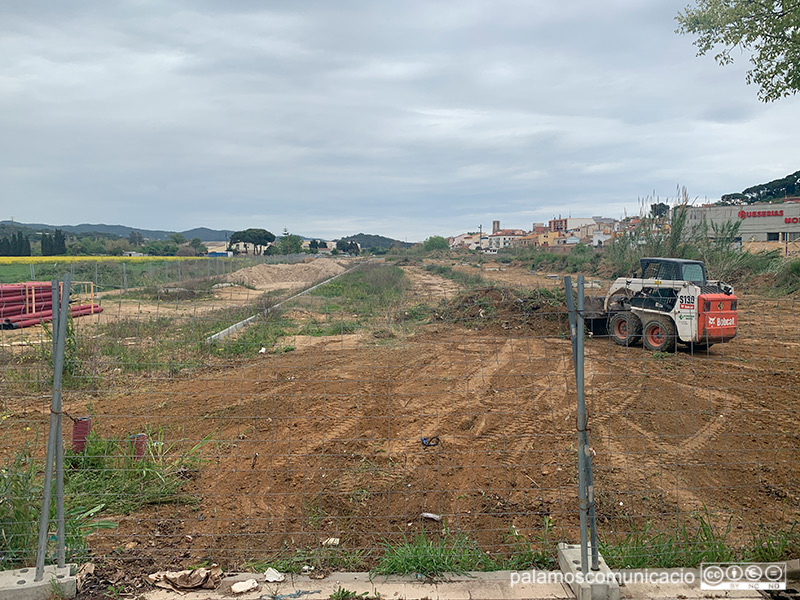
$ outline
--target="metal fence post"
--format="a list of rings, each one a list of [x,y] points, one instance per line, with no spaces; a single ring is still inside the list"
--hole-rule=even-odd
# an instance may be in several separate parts
[[[35,576],[34,581],[41,581],[44,574],[44,565],[48,539],[49,519],[52,491],[53,463],[56,462],[57,535],[58,557],[59,566],[63,566],[65,558],[64,536],[63,477],[63,442],[61,438],[62,398],[61,398],[67,322],[69,311],[69,299],[71,279],[68,274],[64,279],[61,291],[60,304],[53,307],[53,385],[45,470],[43,485],[43,499],[40,517]],[[59,297],[59,281],[52,281],[52,297],[54,301]]]
[[[585,492],[587,504],[587,512],[590,537],[591,557],[591,569],[595,571],[599,569],[599,552],[597,538],[592,466],[592,452],[588,436],[588,416],[585,403],[585,324],[583,315],[584,307],[584,276],[579,274],[577,284],[577,295],[576,328],[578,333],[576,342],[578,362],[576,364],[576,383],[578,383],[578,397],[579,409],[582,408],[583,419],[578,421],[578,433],[581,438],[580,450],[584,456],[585,482]]]
[[[585,417],[585,405],[583,404],[582,383],[578,376],[579,352],[577,341],[579,334],[577,328],[577,318],[573,296],[573,290],[571,277],[567,275],[564,279],[565,284],[569,323],[572,346],[578,400],[576,426],[578,430],[577,438],[578,462],[578,491],[579,505],[581,560],[581,570],[585,575],[588,571],[588,506],[586,498],[585,465],[585,458],[582,448],[582,437],[580,431],[581,424]],[[580,330],[580,335],[584,334]]]
[[[577,437],[579,498],[581,551],[581,571],[587,574],[589,567],[589,547],[591,547],[591,570],[599,570],[599,555],[594,504],[594,495],[591,459],[591,450],[588,439],[588,421],[585,402],[584,359],[584,346],[585,326],[582,312],[584,308],[584,277],[579,274],[577,285],[577,308],[573,296],[572,281],[570,275],[564,278],[575,373],[577,402],[577,414],[576,423]]]
[[[62,395],[63,365],[65,360],[66,338],[69,316],[69,302],[71,291],[71,279],[68,275],[64,281],[58,321],[59,329],[59,344],[60,362],[58,368],[58,385],[54,385],[54,397],[57,392],[57,404],[54,408],[57,418],[57,430],[55,438],[56,488],[57,528],[57,565],[62,569],[65,565],[65,523],[64,500],[64,459],[63,426]]]

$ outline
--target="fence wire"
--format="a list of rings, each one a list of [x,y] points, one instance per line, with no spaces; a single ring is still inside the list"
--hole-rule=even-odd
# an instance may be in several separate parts
[[[209,344],[207,337],[353,265],[322,259],[293,265],[256,265],[222,274],[206,264],[183,285],[107,282],[98,293],[104,312],[69,322],[63,392],[68,555],[74,560],[134,559],[164,566],[215,562],[236,568],[272,565],[282,569],[388,569],[403,549],[425,547],[453,557],[462,569],[552,567],[557,541],[578,542],[575,379],[562,281],[511,267],[367,264],[262,316],[230,337]],[[601,550],[613,566],[678,566],[723,554],[771,558],[797,549],[800,352],[797,298],[740,294],[738,337],[704,351],[681,348],[670,354],[614,345],[602,332],[586,334],[586,392]],[[4,567],[30,562],[33,555],[52,374],[50,329],[40,326],[0,332],[0,458],[6,464],[0,489],[1,561]],[[586,295],[603,293],[609,282],[591,282]]]

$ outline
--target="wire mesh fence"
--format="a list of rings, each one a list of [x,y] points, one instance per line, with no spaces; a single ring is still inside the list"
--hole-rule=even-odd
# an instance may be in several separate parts
[[[323,259],[292,265],[257,265],[204,277],[190,292],[143,285],[99,294],[103,312],[70,320],[67,336],[63,399],[68,553],[75,559],[109,557],[183,566],[213,561],[227,566],[335,569],[415,570],[418,556],[437,557],[454,570],[552,566],[557,542],[578,540],[575,380],[563,281],[519,269],[471,265],[358,263],[357,268],[270,311],[263,311],[317,282],[340,274],[354,264]],[[771,298],[740,294],[738,336],[704,351],[682,347],[670,354],[614,345],[601,330],[585,333],[586,391],[601,550],[613,566],[680,566],[730,554],[772,558],[797,550],[800,371],[800,328],[796,297]],[[1,561],[6,566],[28,562],[33,556],[52,378],[50,329],[46,326],[0,331],[1,459],[6,464],[0,489]],[[210,342],[208,337],[258,313],[259,317],[226,338]],[[609,283],[590,281],[587,294],[602,294]]]

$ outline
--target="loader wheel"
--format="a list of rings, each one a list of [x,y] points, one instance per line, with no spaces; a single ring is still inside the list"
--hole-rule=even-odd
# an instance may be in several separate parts
[[[673,322],[669,317],[663,316],[653,316],[644,324],[643,336],[644,346],[648,349],[653,351],[668,352],[674,351],[676,347],[676,330]]]
[[[612,316],[609,322],[609,332],[613,340],[617,345],[626,346],[636,345],[640,340],[642,332],[642,324],[639,318],[629,311],[617,312]]]

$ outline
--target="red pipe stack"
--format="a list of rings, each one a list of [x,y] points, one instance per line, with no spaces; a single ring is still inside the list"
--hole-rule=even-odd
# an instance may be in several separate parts
[[[0,284],[0,323],[6,328],[22,328],[52,321],[53,307],[52,284],[45,282],[27,282],[15,284]],[[103,308],[96,304],[70,305],[70,313],[73,317],[77,317],[102,312]]]

